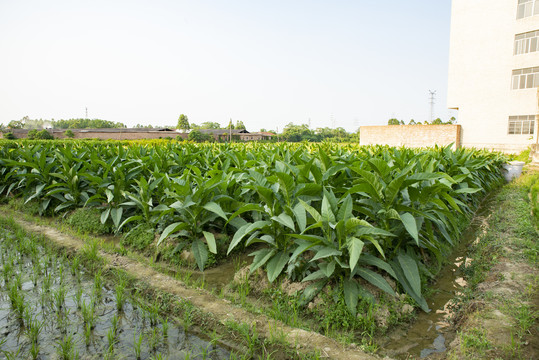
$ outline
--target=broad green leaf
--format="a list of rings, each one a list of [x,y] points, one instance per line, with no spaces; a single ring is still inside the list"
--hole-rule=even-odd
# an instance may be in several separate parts
[[[157,245],[158,246],[160,245],[163,240],[167,238],[170,234],[175,232],[181,229],[184,224],[183,222],[176,222],[166,227],[165,229],[158,240]],[[129,218],[124,221],[124,222],[120,228],[122,227]],[[141,218],[143,217],[138,217]]]
[[[350,255],[349,264],[350,265],[350,269],[354,269],[360,257],[360,255],[364,246],[364,242],[357,238],[353,237],[348,239],[348,246]]]
[[[314,272],[305,277],[302,281],[303,282],[311,281],[316,280],[328,278],[327,277],[323,270],[318,270]]]
[[[337,215],[337,220],[339,221],[348,219],[352,217],[353,205],[352,197],[351,197],[349,193],[345,198],[345,199],[341,205]]]
[[[384,270],[394,278],[396,279],[397,278],[395,273],[391,266],[386,262],[370,254],[363,254],[361,258],[361,263],[364,263],[368,265],[375,266],[383,270]]]
[[[300,233],[301,232],[305,231],[306,225],[307,224],[306,211],[302,204],[298,203],[292,210],[293,210],[299,229]]]
[[[213,254],[217,254],[216,240],[213,234],[209,232],[203,231],[203,234],[206,240],[209,251],[213,253]]]
[[[300,199],[298,199],[299,201],[302,205],[313,218],[316,222],[322,222],[322,217],[318,211],[304,201]]]
[[[325,276],[329,278],[333,273],[335,271],[336,263],[335,261],[332,261],[328,263],[323,263],[319,264],[320,271],[321,270],[324,274]]]
[[[370,270],[364,268],[360,268],[357,270],[357,274],[370,283],[381,290],[393,296],[396,296],[392,288],[382,276]]]
[[[121,208],[112,208],[111,213],[111,217],[116,228],[118,228],[119,225],[123,214],[123,208],[119,207]]]
[[[192,251],[200,271],[203,271],[206,263],[208,259],[208,251],[204,242],[199,239],[195,239],[192,244]]]
[[[236,232],[228,248],[227,255],[234,249],[245,236],[255,230],[257,230],[267,226],[271,225],[271,223],[267,221],[257,221],[254,223],[248,223],[239,228]]]
[[[397,257],[398,261],[409,284],[411,285],[412,289],[416,294],[421,295],[421,281],[417,265],[414,259],[413,259],[407,254],[400,253]]]
[[[401,220],[407,231],[412,237],[415,241],[418,246],[419,244],[419,234],[416,221],[414,216],[412,214],[408,213],[403,213],[405,214],[401,214]]]
[[[318,281],[308,286],[302,293],[299,300],[299,305],[302,306],[306,306],[314,297],[318,295],[323,288],[324,288],[328,281],[328,279],[325,279]]]
[[[251,274],[257,269],[262,266],[276,253],[275,249],[264,248],[264,249],[259,250],[248,255],[250,256],[254,256],[254,258],[250,268],[250,274]]]
[[[284,226],[288,227],[289,228],[293,231],[295,231],[295,227],[293,219],[287,214],[283,212],[278,216],[273,216],[271,219],[279,223]]]
[[[344,279],[343,283],[344,293],[345,302],[349,310],[354,317],[356,316],[357,306],[359,298],[359,294],[358,285],[356,281],[352,279]]]
[[[319,249],[317,249],[315,256],[311,259],[311,263],[319,259],[325,258],[331,256],[338,256],[342,255],[342,252],[333,248],[329,247],[323,247]]]
[[[226,221],[228,221],[228,219],[226,215],[222,209],[220,205],[214,202],[209,202],[203,206],[204,208],[205,209],[216,214],[222,218]]]
[[[285,266],[288,262],[290,258],[290,255],[282,251],[271,258],[267,264],[266,268],[269,282],[272,283],[281,273]]]
[[[335,221],[335,216],[333,213],[328,197],[324,196],[323,200],[322,201],[321,213],[323,220],[329,222],[334,223]]]
[[[112,208],[107,208],[106,210],[102,212],[101,217],[101,223],[104,224],[107,220],[109,216],[111,209]]]

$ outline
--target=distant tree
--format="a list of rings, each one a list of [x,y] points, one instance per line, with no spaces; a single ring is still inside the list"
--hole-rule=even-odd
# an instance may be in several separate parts
[[[444,124],[442,120],[439,118],[437,118],[431,122],[431,125],[437,125]]]
[[[37,135],[38,131],[35,129],[31,129],[33,130],[29,130],[27,134],[27,138],[31,140],[33,140],[37,139]]]
[[[75,135],[72,130],[69,129],[65,131],[64,134],[66,137],[70,138],[74,138],[75,136]]]
[[[415,120],[413,119],[412,118],[409,122],[409,125],[416,125],[417,124]]]
[[[22,120],[18,121],[17,120],[13,120],[9,122],[7,126],[11,129],[22,129],[24,125],[24,122]]]
[[[5,132],[7,133],[3,133],[3,138],[9,140],[15,140],[16,138],[13,133],[14,132]]]
[[[220,129],[220,124],[216,122],[204,122],[200,124],[200,129]]]
[[[178,119],[177,129],[179,129],[185,131],[190,129],[190,126],[187,115],[181,114]]]
[[[392,119],[389,119],[387,124],[390,125],[400,125],[400,121],[399,120],[395,118],[390,118]]]
[[[245,125],[244,125],[243,121],[237,120],[239,121],[236,121],[235,129],[241,130],[242,129],[246,129]]]
[[[453,115],[453,118],[452,116],[448,122],[450,124],[454,124],[456,121],[456,119]]]
[[[226,127],[227,130],[231,130],[230,129],[234,130],[235,128],[235,127],[233,123],[231,118],[229,121],[229,123]]]
[[[35,138],[37,139],[46,140],[50,140],[54,139],[54,136],[48,132],[48,131],[44,129],[45,130],[38,131]]]
[[[194,130],[190,132],[188,136],[188,140],[196,142],[201,142],[212,141],[213,139],[213,137],[211,135],[202,133],[202,132],[198,130]]]

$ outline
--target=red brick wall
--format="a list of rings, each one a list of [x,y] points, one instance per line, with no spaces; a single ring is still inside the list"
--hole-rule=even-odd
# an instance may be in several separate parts
[[[362,126],[360,129],[360,145],[381,145],[413,147],[430,147],[436,145],[445,146],[454,143],[456,147],[460,147],[460,136],[461,125],[389,125],[385,126]]]

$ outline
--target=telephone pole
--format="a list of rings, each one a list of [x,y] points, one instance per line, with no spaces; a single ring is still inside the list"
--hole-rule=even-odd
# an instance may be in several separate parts
[[[432,124],[434,113],[434,108],[435,100],[436,90],[433,91],[429,90],[430,96],[429,100],[430,106],[430,121]]]
[[[88,108],[87,107],[85,108],[86,114],[86,119],[88,119]]]

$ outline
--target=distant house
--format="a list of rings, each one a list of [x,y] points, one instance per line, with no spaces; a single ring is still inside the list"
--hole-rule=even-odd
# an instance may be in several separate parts
[[[110,139],[115,140],[155,139],[180,136],[187,139],[188,134],[179,133],[175,129],[161,128],[103,128],[101,129],[70,129],[73,133],[75,139],[101,139],[106,140]],[[68,138],[65,134],[67,129],[47,129],[54,137],[59,139]],[[13,135],[17,138],[26,138],[28,134],[29,129],[12,129]]]
[[[162,128],[104,128],[100,129],[70,129],[73,133],[75,139],[131,140],[144,139],[155,139],[171,137],[175,138],[179,136],[187,140],[189,134],[176,129]],[[251,141],[270,140],[274,134],[262,132],[251,133],[244,129],[226,130],[228,129],[196,129],[202,133],[212,135],[216,141],[228,141],[231,134],[232,140],[241,141]],[[47,129],[54,137],[59,139],[68,138],[65,134],[67,129]],[[27,138],[29,129],[13,129],[12,132],[16,138]]]
[[[233,140],[248,141],[252,141],[271,140],[272,136],[276,136],[272,133],[264,132],[255,132],[251,133],[244,129],[235,129],[231,130],[227,129],[197,129],[202,133],[212,135],[216,140],[221,141],[228,141],[231,135]]]

